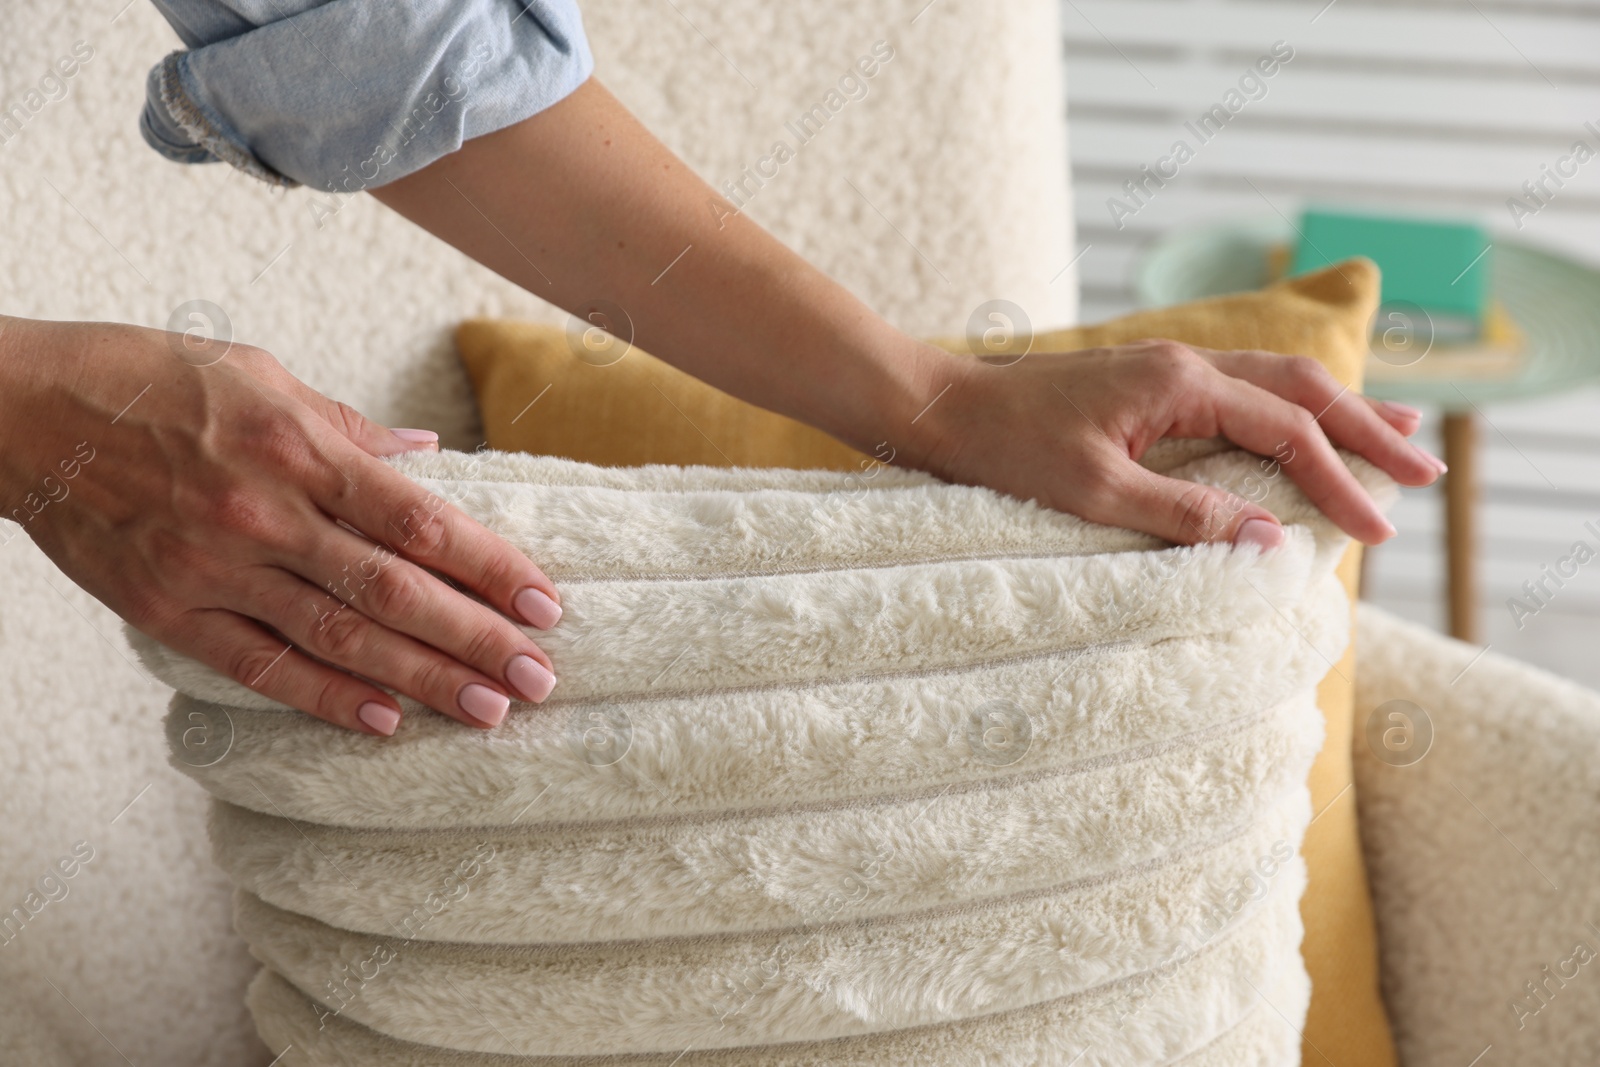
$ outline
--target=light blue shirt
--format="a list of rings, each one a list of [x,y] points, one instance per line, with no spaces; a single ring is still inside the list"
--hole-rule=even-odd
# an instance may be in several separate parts
[[[150,72],[140,130],[149,144],[167,158],[188,163],[222,160],[271,183],[354,193],[401,178],[458,149],[464,141],[514,124],[562,100],[591,75],[593,62],[575,0],[185,0],[153,0],[189,49],[171,54]]]

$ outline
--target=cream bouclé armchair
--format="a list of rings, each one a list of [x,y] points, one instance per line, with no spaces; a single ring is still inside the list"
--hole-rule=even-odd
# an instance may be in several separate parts
[[[715,186],[743,182],[745,209],[907,331],[958,335],[983,301],[1005,297],[1041,328],[1071,323],[1076,300],[1058,11],[1050,0],[987,6],[964,0],[779,5],[759,0],[654,4],[593,0],[583,5],[603,80]],[[472,448],[480,438],[466,382],[449,348],[449,328],[474,314],[566,319],[362,198],[319,212],[310,193],[273,191],[221,166],[178,168],[146,149],[135,127],[148,69],[179,43],[150,4],[17,2],[8,10],[0,47],[4,100],[26,96],[65,54],[79,57],[78,70],[0,134],[0,201],[9,224],[0,251],[4,312],[35,317],[123,320],[164,328],[185,301],[207,299],[225,312],[232,335],[270,350],[305,381],[389,424],[438,428],[447,447]],[[6,728],[0,735],[0,906],[7,908],[52,870],[75,872],[0,950],[0,1064],[268,1064],[242,1003],[253,965],[232,929],[228,885],[208,860],[202,793],[168,766],[161,722],[169,695],[133,658],[114,616],[66,580],[15,526],[0,528],[0,680]],[[1359,625],[1357,788],[1381,929],[1386,995],[1406,1066],[1593,1062],[1600,1046],[1600,967],[1576,948],[1600,944],[1600,696],[1365,611]],[[873,48],[891,56],[860,99],[852,99],[772,176],[747,179],[787,129]],[[1367,717],[1386,723],[1392,700],[1425,712],[1433,737],[1425,756],[1409,765],[1363,740]]]

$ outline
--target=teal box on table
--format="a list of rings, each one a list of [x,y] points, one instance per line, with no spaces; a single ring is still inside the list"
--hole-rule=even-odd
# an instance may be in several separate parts
[[[1382,272],[1382,305],[1386,309],[1410,305],[1425,310],[1433,323],[1435,337],[1443,341],[1477,339],[1490,302],[1490,240],[1482,227],[1469,222],[1358,213],[1311,207],[1303,213],[1291,273],[1300,274],[1359,255],[1374,260]]]

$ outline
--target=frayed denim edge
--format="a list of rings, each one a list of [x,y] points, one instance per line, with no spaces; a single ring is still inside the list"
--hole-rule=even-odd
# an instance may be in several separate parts
[[[286,188],[298,187],[301,183],[274,170],[249,151],[219,132],[219,125],[188,92],[182,83],[181,64],[188,52],[178,51],[167,56],[160,65],[159,86],[161,103],[171,117],[185,132],[214,157],[270,185]]]

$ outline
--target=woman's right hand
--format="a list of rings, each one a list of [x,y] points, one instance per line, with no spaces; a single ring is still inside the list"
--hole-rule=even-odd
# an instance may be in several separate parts
[[[49,322],[0,317],[0,505],[68,576],[136,628],[266,696],[352,730],[391,735],[402,713],[383,685],[471,725],[490,728],[504,719],[511,696],[541,702],[556,683],[548,657],[506,615],[545,630],[560,618],[559,594],[541,570],[506,542],[376,458],[438,444],[425,431],[390,431],[303,385],[265,351],[125,325]],[[438,571],[487,601],[488,607],[429,573]]]

